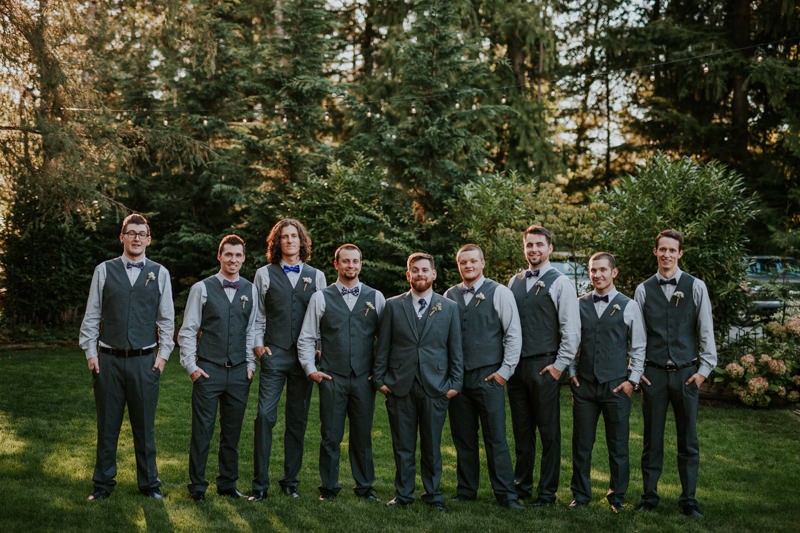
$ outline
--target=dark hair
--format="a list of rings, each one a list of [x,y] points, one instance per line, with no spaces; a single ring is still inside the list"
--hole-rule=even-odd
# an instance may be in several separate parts
[[[524,240],[528,234],[543,235],[546,239],[548,245],[552,245],[552,237],[549,231],[545,228],[541,226],[537,225],[531,225],[524,231],[523,236]]]
[[[306,262],[311,258],[312,242],[303,224],[297,220],[292,218],[285,218],[276,223],[271,230],[266,240],[267,248],[267,261],[270,263],[279,264],[282,256],[280,242],[281,233],[284,228],[288,226],[292,226],[296,228],[300,239],[300,261]]]
[[[411,271],[410,270],[412,265],[417,262],[421,260],[428,260],[431,265],[431,269],[435,270],[435,262],[433,256],[430,254],[422,252],[415,252],[410,255],[407,260],[407,270]]]
[[[671,238],[677,240],[679,243],[679,250],[683,250],[683,244],[684,236],[682,232],[675,230],[671,229],[667,229],[659,232],[655,239],[655,247],[658,248],[659,240],[663,237]]]
[[[484,259],[484,255],[483,251],[479,245],[470,243],[464,245],[457,251],[456,256],[456,261],[462,253],[470,251],[478,251],[480,255],[481,259]]]
[[[589,261],[590,263],[600,259],[606,259],[608,262],[611,269],[617,268],[617,262],[615,258],[611,253],[602,251],[594,254],[590,257]]]
[[[241,245],[243,248],[243,252],[246,252],[246,248],[245,241],[240,237],[234,234],[230,234],[224,237],[223,237],[219,244],[218,249],[218,256],[221,255],[224,245],[230,245],[234,246]]]
[[[335,252],[334,257],[335,261],[339,261],[340,252],[344,250],[353,250],[358,251],[360,260],[363,256],[362,252],[359,247],[354,244],[347,243],[338,247]]]
[[[123,220],[121,229],[121,233],[125,233],[129,224],[142,225],[147,226],[147,232],[149,236],[150,230],[149,225],[146,218],[142,215],[137,213],[132,213]]]

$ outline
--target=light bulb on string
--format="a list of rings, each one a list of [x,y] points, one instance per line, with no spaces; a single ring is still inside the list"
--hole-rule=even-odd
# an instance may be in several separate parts
[[[205,119],[204,118],[202,122],[203,126],[207,126],[208,125],[208,121],[209,120]]]
[[[166,119],[163,120],[163,125],[166,126],[168,126],[169,125],[169,121]]]
[[[415,104],[413,103],[412,102],[411,111],[410,109],[411,115],[416,115],[417,113],[417,109]]]
[[[457,101],[454,106],[456,110],[460,110],[461,106],[460,102]]]
[[[371,110],[368,110],[366,114],[367,118],[372,118],[372,114]]]
[[[283,124],[286,124],[288,121],[288,117],[284,114],[281,119]]]
[[[501,99],[501,103],[502,105],[506,105],[508,101],[507,96],[504,94]]]
[[[702,70],[704,75],[709,73],[709,67],[707,63],[704,63],[702,66]]]
[[[330,120],[330,116],[329,112],[326,111],[324,115],[324,120],[325,122],[329,122]]]

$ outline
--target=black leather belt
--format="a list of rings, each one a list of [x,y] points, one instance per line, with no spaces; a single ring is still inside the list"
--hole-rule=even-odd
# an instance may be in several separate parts
[[[222,363],[208,359],[202,358],[198,358],[198,362],[199,361],[210,363],[220,367],[229,368],[234,368],[246,363],[246,360],[235,364],[228,360]]]
[[[673,372],[694,366],[697,366],[698,362],[694,361],[680,365],[676,365],[675,363],[669,363],[665,365],[661,365],[650,361],[646,361],[645,364],[646,366],[650,366],[669,372]]]
[[[150,355],[154,353],[155,347],[135,349],[117,349],[100,346],[98,349],[99,353],[120,357],[136,357]]]
[[[546,353],[534,354],[528,357],[534,358],[557,357],[557,352],[548,352]]]

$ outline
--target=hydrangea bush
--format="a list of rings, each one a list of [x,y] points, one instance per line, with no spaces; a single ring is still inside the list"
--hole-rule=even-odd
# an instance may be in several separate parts
[[[742,403],[752,406],[766,407],[772,404],[788,402],[797,403],[800,399],[800,356],[797,351],[800,346],[800,318],[791,318],[783,325],[776,322],[769,323],[765,328],[765,340],[762,353],[758,355],[747,353],[717,369],[718,376],[715,381],[724,383]]]

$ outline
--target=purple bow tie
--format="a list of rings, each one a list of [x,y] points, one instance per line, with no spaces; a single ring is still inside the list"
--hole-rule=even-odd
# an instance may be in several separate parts
[[[292,266],[284,265],[283,267],[283,271],[288,274],[290,272],[300,273],[300,264]]]
[[[660,284],[658,285],[667,285],[665,284],[677,285],[677,281],[674,277],[670,279],[659,279],[658,283]]]
[[[538,277],[540,272],[540,269],[537,269],[533,271],[527,270],[525,273],[526,280],[528,278],[534,277]]]
[[[352,295],[357,297],[358,296],[360,292],[360,288],[357,286],[350,289],[343,287],[341,289],[341,294],[342,296],[346,296],[348,294],[352,294]]]
[[[136,268],[143,269],[144,265],[143,261],[139,262],[128,262],[126,266],[127,270],[128,269]]]
[[[609,296],[607,295],[600,296],[596,294],[593,294],[592,298],[594,303],[601,301],[608,303],[609,301]]]
[[[473,286],[471,287],[462,287],[461,290],[462,294],[466,294],[468,293],[475,294],[475,287]]]
[[[240,286],[240,280],[232,281],[225,279],[223,279],[222,284],[223,289],[228,288],[234,288],[232,289],[238,290]]]

